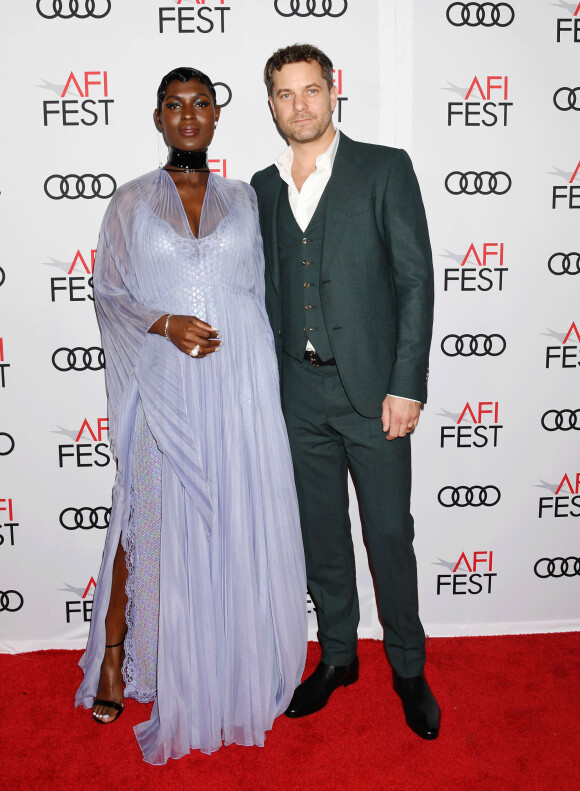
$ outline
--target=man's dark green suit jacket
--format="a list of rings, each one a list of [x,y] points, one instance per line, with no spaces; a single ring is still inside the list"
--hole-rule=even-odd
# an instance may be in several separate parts
[[[379,417],[386,393],[426,402],[428,359],[432,328],[433,300],[433,270],[426,218],[418,184],[409,157],[403,150],[355,142],[341,133],[331,177],[328,184],[321,267],[321,303],[325,322],[342,383],[355,410],[365,417]],[[276,225],[278,201],[282,190],[288,188],[273,165],[254,175],[251,182],[257,193],[266,264],[266,305],[274,332],[279,358],[282,350],[281,301]]]

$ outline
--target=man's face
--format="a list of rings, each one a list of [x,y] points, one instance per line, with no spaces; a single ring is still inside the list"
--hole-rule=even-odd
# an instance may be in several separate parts
[[[272,95],[269,100],[272,111],[280,129],[290,142],[303,143],[312,142],[322,137],[332,123],[332,113],[336,105],[337,92],[334,86],[330,89],[322,74],[321,66],[316,61],[304,62],[285,64],[280,71],[274,70]]]

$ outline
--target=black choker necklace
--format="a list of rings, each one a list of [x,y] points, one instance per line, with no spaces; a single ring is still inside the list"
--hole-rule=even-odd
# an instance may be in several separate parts
[[[209,171],[206,151],[185,151],[172,148],[171,147],[165,169],[187,173],[205,171]],[[172,166],[170,169],[166,166]]]

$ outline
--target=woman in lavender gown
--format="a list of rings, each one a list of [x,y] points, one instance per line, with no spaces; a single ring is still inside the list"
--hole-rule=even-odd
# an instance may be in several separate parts
[[[110,436],[117,463],[111,519],[95,595],[90,636],[81,664],[85,672],[75,703],[91,708],[96,722],[111,724],[122,714],[124,697],[155,701],[150,720],[134,728],[146,762],[160,764],[197,748],[208,754],[225,744],[262,745],[275,717],[284,711],[302,674],[306,651],[305,572],[290,454],[279,401],[278,376],[273,340],[264,305],[263,258],[255,195],[246,183],[223,179],[207,170],[207,153],[220,113],[210,79],[197,70],[182,68],[169,73],[160,84],[154,121],[170,150],[166,166],[122,186],[111,200],[100,234],[94,277],[96,306],[105,353]]]

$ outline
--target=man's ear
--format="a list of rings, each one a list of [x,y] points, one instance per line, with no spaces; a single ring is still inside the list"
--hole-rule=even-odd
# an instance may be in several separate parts
[[[332,112],[334,112],[337,102],[338,95],[337,93],[337,89],[335,85],[333,85],[330,89],[330,99]]]
[[[268,101],[273,118],[276,120],[276,114],[273,100],[271,96],[268,96]]]

